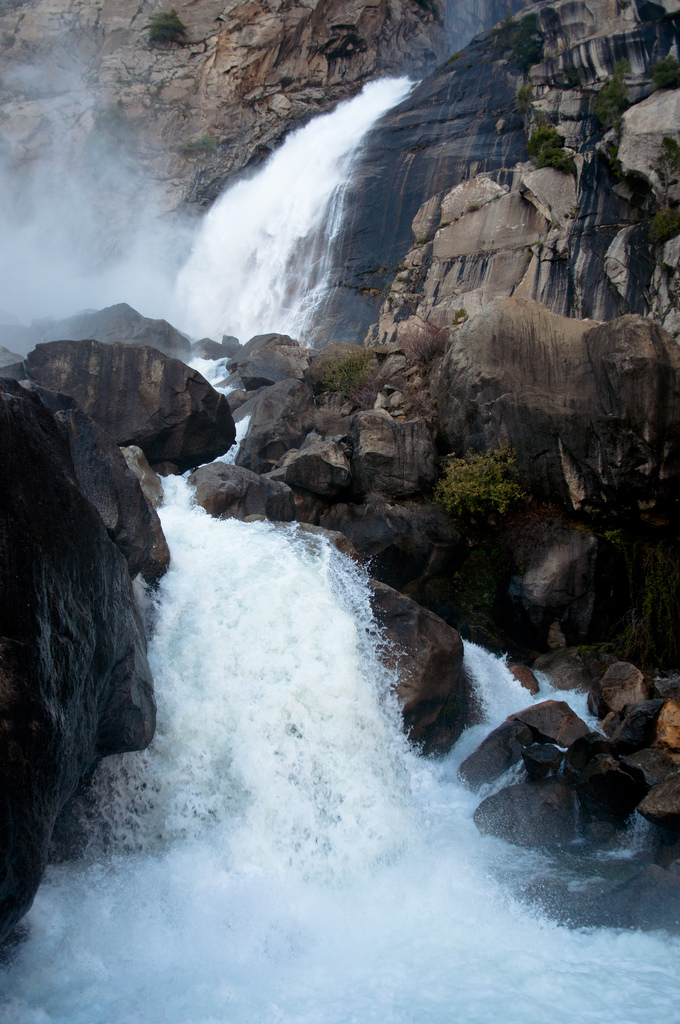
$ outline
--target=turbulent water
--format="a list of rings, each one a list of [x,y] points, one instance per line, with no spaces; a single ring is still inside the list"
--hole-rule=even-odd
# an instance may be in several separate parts
[[[368,84],[359,96],[340,105],[332,114],[319,117],[288,137],[285,143],[253,178],[239,182],[227,190],[206,216],[195,241],[190,259],[178,277],[178,317],[194,335],[220,338],[223,333],[232,334],[244,342],[257,333],[276,331],[305,339],[315,313],[325,297],[333,243],[341,225],[344,190],[363,138],[377,119],[404,96],[413,84],[408,79],[385,79]]]
[[[400,731],[387,675],[378,660],[365,582],[353,566],[324,542],[297,535],[295,528],[214,520],[192,505],[187,483],[173,480],[162,518],[174,560],[150,612],[154,633],[150,651],[159,702],[158,733],[149,751],[104,761],[98,781],[101,813],[84,860],[52,867],[26,920],[29,935],[1,974],[6,996],[0,1015],[3,1024],[432,1024],[461,1024],[676,1020],[680,987],[677,980],[678,943],[664,936],[562,928],[521,903],[499,879],[500,868],[528,881],[542,868],[540,858],[479,835],[470,817],[477,800],[456,781],[456,764],[487,729],[529,700],[499,660],[470,645],[465,653],[486,710],[487,724],[469,731],[447,759],[426,761],[413,754]],[[571,697],[582,713],[583,696]]]

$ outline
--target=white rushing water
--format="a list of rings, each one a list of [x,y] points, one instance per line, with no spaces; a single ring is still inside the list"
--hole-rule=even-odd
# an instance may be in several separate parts
[[[228,189],[205,216],[188,260],[177,280],[177,317],[195,337],[208,336],[219,339],[223,333],[235,335],[243,343],[255,334],[274,331],[305,339],[315,311],[324,299],[333,243],[341,225],[344,191],[363,138],[378,118],[405,96],[413,83],[404,78],[381,80],[367,84],[360,95],[339,105],[332,114],[321,116],[288,137],[284,143],[252,178],[240,181]]]
[[[4,990],[2,1024],[374,1024],[531,1024],[615,1021],[619,1024],[677,1020],[679,942],[660,935],[565,929],[518,903],[497,879],[499,864],[531,878],[540,858],[478,833],[471,819],[477,799],[457,782],[455,768],[469,743],[466,736],[449,757],[437,762],[416,757],[401,735],[386,673],[376,659],[366,586],[357,570],[324,542],[296,536],[295,528],[214,520],[192,505],[187,483],[176,480],[162,518],[174,560],[157,596],[151,655],[159,706],[158,733],[149,751],[104,761],[98,782],[107,842],[95,838],[84,860],[51,867],[26,920],[29,936],[0,974]],[[467,657],[492,723],[529,700],[498,659],[469,646]]]

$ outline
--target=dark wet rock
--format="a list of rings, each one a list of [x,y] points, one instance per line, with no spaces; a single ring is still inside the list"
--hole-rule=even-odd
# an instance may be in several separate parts
[[[578,690],[587,693],[592,683],[592,676],[579,651],[574,648],[559,648],[537,658],[533,664],[534,670],[545,674],[554,688],[560,690]]]
[[[639,779],[614,757],[608,754],[597,754],[585,767],[581,772],[576,788],[580,803],[585,812],[591,819],[622,823],[633,811],[645,794],[646,788]]]
[[[241,349],[240,341],[236,337],[227,335],[222,335],[221,344],[224,354],[230,359],[236,358]]]
[[[535,781],[558,773],[564,756],[563,751],[553,744],[534,743],[522,749],[522,756],[529,779]]]
[[[632,878],[609,891],[592,904],[590,916],[594,924],[620,928],[651,929],[666,929],[677,934],[680,929],[680,875],[655,865],[648,865]]]
[[[40,345],[25,359],[26,376],[44,387],[70,395],[97,424],[121,446],[138,445],[152,465],[164,461],[172,462],[183,472],[225,453],[234,441],[235,429],[226,399],[215,391],[198,372],[152,348],[85,341],[60,341]]]
[[[213,340],[208,338],[204,338],[191,345],[191,354],[192,358],[199,358],[209,360],[218,360],[226,358],[228,355],[227,351],[219,344]]]
[[[41,342],[69,340],[74,341],[95,340],[102,343],[152,347],[168,356],[180,359],[191,358],[192,348],[187,337],[164,320],[155,320],[144,317],[126,303],[120,303],[97,311],[77,314],[67,319],[44,325],[41,331]]]
[[[582,642],[586,639],[595,607],[595,574],[598,546],[597,538],[592,534],[581,531],[562,529],[558,537],[552,537],[548,543],[536,546],[529,555],[522,574],[512,576],[508,590],[508,596],[515,620],[525,628],[537,643],[545,643],[551,624],[557,621],[563,634],[570,643]]]
[[[482,834],[492,834],[518,846],[553,848],[563,846],[573,841],[577,835],[577,820],[575,795],[568,783],[562,777],[551,777],[537,781],[523,783],[506,788],[486,798],[474,812],[474,821]]]
[[[146,747],[156,726],[153,684],[146,656],[144,631],[134,601],[127,564],[89,500],[80,491],[66,438],[37,393],[4,381],[1,392],[3,440],[0,450],[3,486],[0,490],[0,562],[0,696],[4,736],[0,752],[2,780],[0,807],[0,937],[6,936],[30,905],[44,869],[51,832],[59,810],[74,791],[79,780],[101,756]]]
[[[325,438],[317,434],[310,434],[292,458],[286,462],[284,481],[290,486],[296,486],[321,496],[334,496],[349,485],[351,478],[350,465],[346,452],[346,447],[337,438]]]
[[[126,558],[131,577],[140,572],[149,583],[158,580],[166,571],[170,558],[167,546],[156,510],[148,504],[136,476],[130,470],[120,449],[111,439],[69,396],[53,392],[27,382],[26,386],[39,394],[43,404],[53,412],[55,420],[68,444],[79,487],[98,512],[111,538]]]
[[[195,502],[216,518],[233,518],[242,519],[251,515],[263,515],[274,521],[291,521],[296,517],[292,493],[284,483],[269,480],[241,467],[218,462],[200,468],[189,477],[189,483],[195,487]]]
[[[517,663],[511,663],[507,666],[513,676],[524,688],[528,690],[531,695],[536,695],[539,691],[539,684],[531,668],[525,665]]]
[[[158,462],[154,462],[151,467],[152,471],[160,477],[166,477],[175,475],[179,475],[180,472],[177,464],[165,460]]]
[[[237,411],[251,399],[254,397],[253,394],[239,388],[229,392],[227,396],[226,396],[232,416],[234,416],[236,423],[238,421],[235,415]],[[224,386],[225,382],[221,382],[218,386]]]
[[[680,704],[680,675],[670,674],[671,675],[658,677],[654,679],[653,688],[653,696],[665,699],[672,699]]]
[[[600,718],[604,718],[609,712],[620,712],[628,704],[633,704],[650,698],[652,689],[640,670],[629,662],[616,662],[607,669],[603,676],[592,683],[588,698],[589,709]]]
[[[534,742],[534,735],[531,729],[519,721],[509,720],[491,732],[474,752],[465,759],[459,769],[460,778],[471,788],[477,791],[482,785],[494,782],[507,770],[521,760],[523,748]]]
[[[404,728],[412,739],[424,741],[426,747],[434,742],[439,751],[449,749],[471,719],[472,699],[467,678],[462,671],[463,647],[459,634],[436,615],[384,584],[371,579],[371,603],[376,620],[387,643],[381,649],[381,658],[390,667],[396,667],[398,674],[397,697],[403,710]]]
[[[357,413],[353,418],[350,433],[353,450],[351,461],[354,493],[360,497],[374,491],[386,496],[397,497],[407,497],[418,493],[434,484],[437,476],[437,454],[431,430],[425,420],[395,421],[384,409]]]
[[[261,390],[251,405],[247,403],[239,409],[240,419],[248,413],[251,417],[247,432],[239,447],[237,464],[258,473],[265,473],[277,467],[284,454],[292,448],[299,448],[309,432],[313,429],[314,405],[311,393],[304,382],[296,380],[287,380]]]
[[[262,387],[266,387],[288,379],[302,380],[309,363],[309,355],[307,351],[298,347],[278,346],[261,349],[247,356],[238,355],[238,373],[247,392]]]
[[[510,717],[528,726],[532,731],[536,740],[543,742],[552,742],[561,747],[568,747],[582,736],[586,735],[589,731],[588,727],[569,706],[565,701],[548,700],[531,706],[514,714]]]
[[[159,508],[163,501],[163,487],[159,476],[151,468],[141,449],[133,445],[120,449],[128,467],[138,480],[147,502],[155,508]]]
[[[313,525],[321,525],[321,519],[329,510],[329,503],[318,496],[302,488],[291,486],[291,490],[295,507],[295,517],[296,521]]]
[[[654,740],[656,722],[664,703],[662,699],[641,700],[635,704],[626,706],[620,714],[620,722],[612,732],[610,737],[612,745],[618,754],[626,754],[648,746]]]
[[[610,741],[599,732],[588,732],[587,734],[576,739],[569,747],[566,753],[564,767],[565,773],[571,781],[576,781],[587,765],[598,755],[613,755],[614,749]]]
[[[680,771],[670,775],[651,789],[637,807],[638,812],[649,821],[672,833],[680,833]]]
[[[619,758],[621,762],[632,775],[642,781],[647,789],[657,786],[671,775],[676,773],[678,769],[674,762],[661,751],[650,748],[645,748]]]
[[[461,539],[439,507],[430,505],[400,505],[383,501],[371,501],[364,504],[336,503],[322,518],[320,525],[343,532],[351,541],[363,559],[369,561],[371,576],[399,590],[415,581],[443,574],[450,568],[463,544]]]

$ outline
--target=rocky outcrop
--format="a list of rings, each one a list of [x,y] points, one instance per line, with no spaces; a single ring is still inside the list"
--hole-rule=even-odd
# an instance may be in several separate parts
[[[497,299],[455,333],[443,362],[437,397],[447,443],[453,451],[493,449],[505,441],[514,448],[522,486],[539,498],[555,501],[572,510],[609,507],[637,514],[654,511],[667,516],[676,508],[680,445],[680,351],[671,336],[648,319],[630,315],[600,326],[553,315],[543,307],[524,299]]]
[[[1,388],[2,421],[0,518],[2,522],[0,613],[0,700],[2,704],[3,740],[0,749],[1,792],[0,809],[0,936],[5,937],[30,905],[43,872],[55,817],[80,780],[101,756],[144,748],[152,738],[155,720],[152,680],[146,656],[144,632],[133,598],[127,563],[91,504],[80,490],[66,438],[37,393],[5,380]]]
[[[423,743],[426,750],[448,750],[472,719],[473,702],[466,678],[462,672],[463,646],[459,634],[438,617],[386,585],[371,580],[371,603],[376,620],[387,643],[381,647],[381,659],[391,668],[395,668],[398,674],[396,693],[403,712],[404,727],[410,737]]]
[[[350,433],[352,448],[351,464],[353,489],[356,495],[363,496],[374,491],[386,496],[405,497],[413,495],[434,484],[437,476],[437,454],[431,430],[425,420],[415,420],[399,423],[383,410],[358,412],[353,418]]]
[[[284,480],[288,484],[308,491],[314,494],[328,497],[336,495],[349,485],[351,479],[350,464],[340,438],[325,438],[317,434],[310,434],[295,454],[286,460]]]
[[[232,518],[243,519],[252,515],[261,515],[275,521],[292,521],[295,517],[295,508],[290,488],[284,483],[267,479],[239,466],[229,465],[219,461],[200,468],[189,477],[189,483],[195,487],[195,502],[216,518]]]
[[[226,399],[215,391],[200,374],[179,361],[163,355],[155,349],[117,344],[108,345],[93,341],[61,341],[40,345],[26,358],[22,372],[33,381],[47,388],[70,395],[93,420],[121,446],[138,445],[150,463],[166,461],[174,463],[182,472],[224,454],[234,441],[235,429]]]
[[[258,473],[266,473],[277,467],[279,460],[292,448],[299,448],[314,425],[314,405],[311,392],[301,380],[286,380],[264,389],[253,398],[252,403],[244,403],[238,410],[239,420],[250,414],[250,420],[246,434],[241,442],[236,460],[237,464]]]

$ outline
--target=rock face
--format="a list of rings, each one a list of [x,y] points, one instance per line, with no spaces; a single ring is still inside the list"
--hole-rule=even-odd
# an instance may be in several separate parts
[[[388,642],[380,657],[391,667],[397,667],[399,678],[397,697],[403,710],[404,728],[412,739],[425,741],[426,747],[447,750],[471,720],[471,699],[466,680],[462,672],[463,646],[459,635],[440,618],[386,585],[371,580],[373,612]]]
[[[0,449],[3,482],[0,503],[2,525],[0,611],[0,697],[4,727],[0,764],[3,780],[0,810],[0,936],[5,937],[30,905],[44,869],[51,832],[57,814],[87,770],[103,755],[144,748],[152,738],[155,720],[152,680],[146,656],[144,632],[133,598],[127,565],[96,511],[80,491],[66,441],[53,416],[37,394],[5,380],[1,393],[3,433]]]
[[[492,449],[504,441],[514,447],[521,482],[532,494],[574,509],[612,506],[639,514],[640,506],[669,514],[679,499],[675,482],[680,466],[680,352],[672,337],[651,321],[630,315],[601,326],[556,316],[535,303],[507,298],[497,299],[456,333],[443,362],[437,397],[447,442],[453,451]]]
[[[189,483],[195,487],[195,502],[216,518],[232,518],[243,519],[251,515],[262,515],[273,521],[292,521],[295,517],[295,508],[290,488],[283,483],[269,480],[241,467],[217,462],[200,468],[189,477]]]
[[[252,404],[246,403],[239,408],[239,420],[247,415],[251,417],[246,434],[241,442],[236,460],[238,465],[258,473],[264,473],[276,468],[279,461],[290,449],[299,447],[313,427],[314,405],[311,393],[303,382],[293,379],[283,381],[261,391],[253,400]]]
[[[354,492],[361,497],[375,490],[386,496],[405,497],[415,494],[434,483],[437,475],[437,454],[430,428],[424,420],[398,422],[382,409],[357,413],[353,419],[350,436],[353,447],[351,462]]]
[[[94,341],[61,341],[37,346],[24,363],[26,376],[45,387],[72,396],[89,416],[121,446],[138,445],[150,463],[170,461],[182,472],[224,454],[234,441],[235,429],[226,399],[215,391],[200,374],[179,361],[165,356],[155,349],[114,344],[107,345]]]

